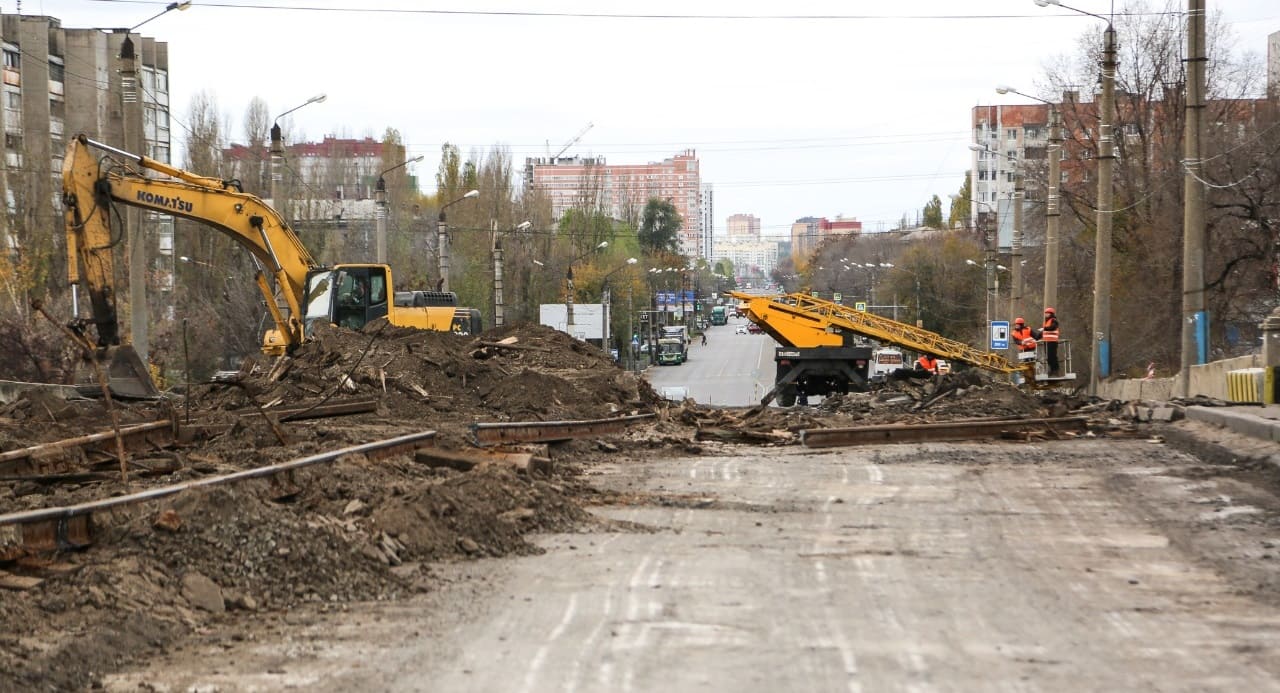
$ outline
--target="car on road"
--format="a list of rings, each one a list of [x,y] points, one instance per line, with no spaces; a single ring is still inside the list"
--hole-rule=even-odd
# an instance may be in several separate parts
[[[753,322],[746,326],[749,333],[754,334],[759,334],[763,332],[762,328],[757,324]]]
[[[748,329],[747,325],[738,325],[735,330],[735,334],[748,334]]]

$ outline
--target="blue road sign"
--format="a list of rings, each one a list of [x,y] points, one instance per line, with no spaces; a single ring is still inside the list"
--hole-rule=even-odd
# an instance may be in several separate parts
[[[991,321],[990,325],[991,349],[996,351],[1009,349],[1010,326],[1008,321]]]

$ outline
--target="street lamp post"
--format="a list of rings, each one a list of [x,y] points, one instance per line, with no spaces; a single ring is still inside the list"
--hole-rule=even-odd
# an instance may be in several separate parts
[[[449,269],[450,263],[449,258],[446,211],[449,207],[464,200],[478,197],[480,193],[476,190],[470,190],[461,197],[443,205],[438,214],[437,237],[438,265],[440,277],[439,290],[446,292],[450,290],[449,281]]]
[[[609,283],[609,278],[614,274],[622,270],[634,265],[638,262],[637,258],[632,257],[627,259],[624,264],[606,273],[602,280],[602,303],[604,314],[604,331],[602,344],[607,353],[609,343],[611,336],[611,302],[612,298]]]
[[[271,136],[270,152],[271,160],[271,190],[272,206],[288,218],[287,208],[283,195],[283,158],[284,154],[282,132],[278,121],[291,113],[311,104],[323,102],[327,99],[327,95],[322,93],[311,97],[301,104],[285,111],[274,118],[272,127],[270,132]]]
[[[127,254],[127,271],[129,286],[130,324],[130,341],[143,363],[148,361],[149,341],[147,293],[146,295],[148,255],[146,251],[145,231],[142,227],[140,210],[130,205],[125,211],[125,231]],[[119,60],[121,107],[121,131],[124,150],[145,154],[145,139],[141,127],[133,124],[141,124],[143,100],[138,90],[137,55],[130,34],[158,17],[175,10],[184,11],[190,8],[191,1],[170,3],[161,11],[127,29],[120,29],[124,35],[120,45]]]
[[[1113,194],[1114,143],[1113,132],[1114,91],[1116,65],[1115,31],[1111,20],[1102,16],[1062,4],[1059,0],[1033,0],[1040,7],[1052,5],[1106,21],[1101,70],[1102,93],[1099,101],[1098,166],[1098,185],[1096,219],[1096,250],[1092,326],[1094,333],[1091,343],[1091,366],[1088,393],[1097,396],[1099,380],[1109,375],[1110,357],[1110,314]]]
[[[1048,160],[1048,179],[1046,187],[1046,207],[1045,260],[1043,301],[1046,306],[1057,306],[1057,295],[1059,259],[1060,199],[1059,189],[1061,176],[1060,167],[1063,138],[1061,128],[1061,114],[1055,103],[1019,91],[1011,87],[1002,85],[995,88],[998,94],[1014,93],[1049,105],[1048,142],[1047,154]]]
[[[388,210],[386,183],[384,177],[387,173],[424,159],[424,155],[420,155],[380,171],[375,190],[376,218],[375,244],[376,248],[376,263],[387,264],[387,239],[386,222]]]
[[[570,261],[566,273],[567,288],[566,299],[566,333],[573,336],[574,314],[574,280],[572,268],[575,263],[587,257],[597,251],[605,248],[609,245],[609,241],[602,241],[586,252]]]

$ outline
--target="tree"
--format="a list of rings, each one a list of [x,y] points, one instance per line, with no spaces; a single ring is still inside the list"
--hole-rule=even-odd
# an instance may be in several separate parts
[[[1176,326],[1181,323],[1184,100],[1183,21],[1179,6],[1171,2],[1154,12],[1150,2],[1131,2],[1118,9],[1114,23],[1119,51],[1113,119],[1115,132],[1111,360],[1114,373],[1144,367],[1150,362],[1178,364],[1181,349]],[[1261,66],[1255,57],[1236,55],[1219,16],[1208,20],[1207,100],[1204,114],[1209,203],[1205,265],[1210,313],[1227,313],[1244,324],[1261,322],[1267,269],[1274,255],[1273,235],[1256,220],[1264,216],[1274,219],[1278,194],[1272,177],[1245,174],[1268,167],[1264,113],[1248,95],[1261,91]],[[1064,318],[1064,335],[1089,335],[1093,329],[1089,324],[1096,216],[1098,117],[1096,99],[1080,98],[1073,85],[1096,83],[1102,33],[1095,28],[1083,33],[1078,54],[1052,63],[1047,74],[1051,100],[1061,102],[1065,141],[1059,299],[1058,314]],[[1210,319],[1212,342],[1225,340],[1225,321]]]
[[[674,253],[679,251],[679,234],[683,226],[683,220],[670,201],[651,196],[647,202],[642,218],[641,227],[638,234],[641,249],[647,253],[670,252]]]
[[[924,206],[922,223],[925,227],[937,229],[943,228],[942,203],[938,195],[934,194],[928,203]]]
[[[271,176],[268,148],[268,141],[271,124],[271,118],[266,101],[256,95],[250,102],[246,109],[243,127],[247,155],[240,175],[245,191],[263,197],[269,197]]]
[[[971,210],[972,188],[971,172],[965,171],[964,180],[958,192],[952,197],[949,212],[947,226],[952,229],[958,228],[964,228],[968,226]]]

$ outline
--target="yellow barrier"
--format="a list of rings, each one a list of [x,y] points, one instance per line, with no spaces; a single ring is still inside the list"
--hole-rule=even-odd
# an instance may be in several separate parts
[[[1274,370],[1269,368],[1249,368],[1226,372],[1228,400],[1234,402],[1271,404],[1275,402],[1274,391]]]

